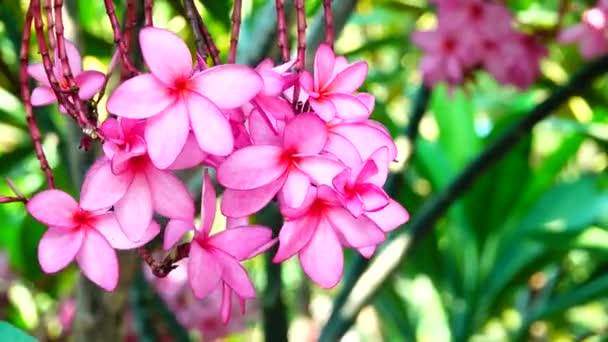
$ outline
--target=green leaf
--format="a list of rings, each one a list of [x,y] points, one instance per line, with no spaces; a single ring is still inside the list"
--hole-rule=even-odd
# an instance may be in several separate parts
[[[6,341],[17,342],[36,342],[37,340],[33,337],[27,334],[23,331],[17,328],[9,323],[5,321],[0,321],[0,336],[2,336],[2,340]]]

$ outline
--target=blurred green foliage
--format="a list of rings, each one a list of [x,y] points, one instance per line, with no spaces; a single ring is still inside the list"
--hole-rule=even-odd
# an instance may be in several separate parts
[[[490,168],[449,211],[430,236],[418,245],[413,255],[361,316],[353,331],[365,340],[473,341],[528,339],[566,340],[605,334],[608,328],[608,169],[608,78],[603,78],[581,97],[574,98],[538,126],[498,163]],[[550,86],[560,82],[584,64],[574,47],[558,45],[549,39],[550,56],[543,62],[543,77],[535,86],[525,92],[503,87],[481,71],[474,81],[450,95],[443,86],[434,89],[411,160],[393,170],[402,181],[396,197],[414,216],[423,201],[447,185],[454,176],[491,141],[546,95]],[[407,116],[422,78],[417,69],[421,54],[407,38],[415,28],[428,25],[433,15],[430,6],[422,0],[360,0],[335,46],[351,60],[364,59],[370,63],[370,74],[364,90],[377,96],[373,118],[382,122],[401,143],[408,120]],[[71,292],[76,277],[73,268],[54,276],[43,275],[36,260],[36,246],[44,228],[26,215],[21,204],[0,205],[0,248],[5,250],[22,293],[10,300],[6,318],[41,337],[57,335],[30,316],[47,317],[59,300]],[[24,15],[23,2],[3,1],[0,8],[0,175],[12,178],[27,196],[45,187],[27,132],[22,105],[18,97],[18,52]],[[61,188],[76,194],[83,169],[83,152],[77,149],[78,137],[71,123],[52,106],[34,109],[44,136],[44,147]],[[85,67],[104,71],[113,51],[111,30],[101,1],[67,0],[71,22],[69,31],[83,51]],[[333,292],[313,288],[308,302],[298,303],[308,285],[292,260],[283,269],[284,294],[291,322],[310,314],[318,327],[327,314]],[[506,3],[527,30],[550,28],[556,24],[559,1],[511,0]],[[203,0],[203,15],[224,58],[229,42],[231,2]],[[269,18],[264,13],[270,1],[245,1],[240,53],[260,46],[265,38],[251,34]],[[179,1],[156,0],[154,13],[155,25],[171,29],[195,45]],[[567,25],[578,21],[582,10],[592,4],[588,1],[574,0],[565,21]],[[257,285],[264,285],[263,264],[257,260],[247,264]],[[310,21],[322,12],[319,0],[307,1],[306,11]],[[7,185],[0,181],[0,194],[11,194]],[[251,329],[258,338],[261,325],[258,321]],[[37,60],[34,41],[32,59]],[[34,314],[26,309],[33,302]]]

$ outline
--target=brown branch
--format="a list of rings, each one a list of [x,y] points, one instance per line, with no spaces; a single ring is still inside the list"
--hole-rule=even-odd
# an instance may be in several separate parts
[[[30,5],[27,12],[24,24],[20,54],[20,88],[26,116],[26,120],[29,128],[29,133],[33,143],[36,155],[40,163],[41,168],[46,177],[48,188],[55,188],[54,178],[42,147],[40,131],[33,113],[28,83],[29,78],[27,70],[29,58],[31,31],[33,20],[33,10],[34,0]]]
[[[55,41],[54,35],[55,33],[55,22],[53,16],[52,1],[54,0],[43,0],[42,4],[42,8],[46,14],[48,30],[49,34],[49,46],[51,51],[54,51],[56,46]]]
[[[281,55],[283,62],[287,62],[290,56],[288,38],[285,10],[284,8],[285,2],[284,0],[275,0],[277,16],[278,38],[278,46],[281,51]]]
[[[304,5],[304,0],[295,0],[296,15],[297,21],[297,55],[296,70],[300,73],[305,67],[306,34],[306,17]],[[293,99],[292,105],[295,111],[298,107],[300,87],[297,81],[294,86]]]
[[[210,54],[215,65],[220,65],[221,61],[219,57],[219,52],[209,32],[200,15],[197,15],[199,28],[202,33],[205,44]]]
[[[241,14],[242,0],[234,0],[234,6],[232,16],[232,26],[230,44],[228,59],[229,64],[235,63],[236,59],[237,48],[240,31],[241,19]]]
[[[192,0],[184,0],[184,14],[186,18],[189,22],[194,35],[196,45],[198,54],[204,61],[207,56],[207,50],[205,46],[205,39],[201,30],[200,23],[199,24],[200,19],[198,13],[194,4]]]
[[[323,0],[324,16],[325,26],[326,42],[333,50],[334,42],[333,19],[332,6],[332,0]]]
[[[129,58],[127,44],[123,39],[122,34],[120,29],[120,25],[117,18],[114,5],[112,0],[104,0],[105,5],[107,14],[111,24],[114,35],[114,41],[118,47],[121,58],[123,64],[123,68],[132,76],[136,75],[139,73],[132,63]]]
[[[147,26],[153,26],[153,9],[154,1],[152,0],[144,0],[144,25]]]
[[[175,252],[167,256],[162,260],[159,261],[155,260],[151,252],[144,247],[141,247],[137,249],[139,255],[146,263],[151,269],[153,273],[156,277],[163,278],[167,276],[171,271],[177,267],[175,263],[187,257],[188,257],[190,249],[190,243],[184,243],[177,246]]]

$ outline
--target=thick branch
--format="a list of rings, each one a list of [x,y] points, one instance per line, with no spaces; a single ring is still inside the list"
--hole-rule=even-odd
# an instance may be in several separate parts
[[[144,0],[144,25],[147,26],[153,26],[153,7],[154,1],[152,0]]]
[[[287,62],[290,56],[289,49],[288,36],[286,23],[285,8],[284,9],[285,1],[283,0],[276,0],[275,2],[277,17],[278,43],[279,48],[281,52],[282,61]]]
[[[327,42],[333,50],[334,40],[333,25],[332,0],[323,0],[323,6],[325,26],[326,44]]]
[[[555,89],[549,97],[535,107],[522,119],[506,131],[472,162],[442,191],[436,195],[422,207],[420,211],[409,224],[408,234],[402,234],[390,242],[374,260],[368,270],[364,272],[354,286],[341,288],[341,293],[348,293],[347,299],[343,305],[336,305],[327,324],[322,331],[321,341],[337,341],[352,325],[362,307],[372,299],[391,275],[398,269],[414,245],[432,231],[435,223],[443,214],[459,197],[465,193],[481,174],[513,148],[523,136],[529,133],[534,125],[549,115],[568,99],[572,96],[579,93],[588,86],[598,77],[608,71],[608,55],[595,60],[587,65],[578,73],[573,76],[568,83]]]
[[[120,25],[117,18],[114,5],[112,0],[104,0],[105,5],[107,14],[111,24],[114,35],[114,40],[118,47],[123,65],[123,68],[132,76],[138,74],[137,70],[133,65],[129,58],[127,44],[124,40],[121,32]]]
[[[200,20],[199,15],[193,2],[193,0],[184,0],[184,12],[186,18],[189,22],[195,38],[195,42],[197,49],[198,54],[201,58],[206,59],[207,53],[205,46],[205,41],[200,27],[199,20]]]

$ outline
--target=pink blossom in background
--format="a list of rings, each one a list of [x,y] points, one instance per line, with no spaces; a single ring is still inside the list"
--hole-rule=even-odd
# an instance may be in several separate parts
[[[75,45],[70,40],[65,40],[65,48],[69,63],[70,69],[75,81],[76,85],[79,89],[78,94],[79,98],[83,100],[89,100],[101,89],[105,81],[105,75],[101,72],[90,70],[82,71],[82,65],[81,56]],[[44,106],[58,101],[53,90],[42,63],[30,64],[27,70],[29,75],[42,84],[33,90],[31,97],[31,103],[35,106]],[[57,52],[55,52],[55,60],[53,72],[62,90],[69,90],[69,85],[63,75],[63,68],[61,62],[59,61]]]
[[[222,110],[240,107],[258,94],[263,85],[261,77],[250,68],[240,65],[222,65],[208,68],[200,72],[194,70],[190,53],[185,43],[175,34],[166,30],[155,28],[143,28],[139,36],[143,57],[150,70],[149,74],[140,75],[123,82],[110,96],[107,103],[108,112],[123,117],[135,119],[149,118],[146,124],[145,137],[150,158],[157,167],[163,169],[171,165],[183,149],[191,128],[201,149],[206,152],[222,156],[230,154],[234,146],[234,141],[228,120]]]
[[[43,271],[47,273],[54,273],[66,267],[74,258],[86,277],[107,291],[111,291],[116,287],[118,280],[118,261],[114,248],[121,249],[132,249],[145,244],[159,233],[160,227],[155,222],[149,223],[144,235],[138,243],[134,243],[127,239],[120,227],[113,212],[109,212],[107,208],[94,211],[86,211],[67,193],[57,190],[46,190],[37,194],[28,201],[26,207],[29,213],[40,222],[48,226],[47,230],[40,241],[38,249],[38,258]]]
[[[558,40],[563,43],[574,43],[578,44],[579,50],[582,56],[586,59],[590,59],[599,56],[608,52],[608,6],[599,1],[597,6],[588,10],[583,13],[583,19],[581,23],[573,26],[562,31],[559,35]]]

